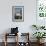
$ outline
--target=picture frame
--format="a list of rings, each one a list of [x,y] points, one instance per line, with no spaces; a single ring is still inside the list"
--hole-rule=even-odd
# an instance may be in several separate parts
[[[42,0],[37,0],[36,3],[38,4],[36,4],[37,16],[40,18],[46,18],[46,4],[44,4],[44,1],[46,3],[46,1]]]
[[[46,25],[45,23],[46,21],[46,4],[45,5],[44,2],[43,4],[44,0],[37,0],[36,3],[36,24],[39,25]],[[46,0],[45,1],[45,3],[46,3]]]
[[[24,20],[24,6],[12,6],[12,21],[15,22],[23,22]]]

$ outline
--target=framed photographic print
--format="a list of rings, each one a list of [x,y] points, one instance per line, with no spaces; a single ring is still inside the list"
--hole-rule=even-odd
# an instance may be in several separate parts
[[[24,6],[12,6],[12,21],[15,22],[23,22],[24,20]]]

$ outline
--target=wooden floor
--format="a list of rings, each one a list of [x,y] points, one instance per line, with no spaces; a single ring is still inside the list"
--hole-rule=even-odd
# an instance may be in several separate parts
[[[14,43],[10,42],[10,44],[9,42],[7,46],[15,46],[15,41]],[[31,44],[30,42],[30,46],[37,46],[37,43],[32,42]],[[2,44],[0,41],[0,46],[4,46],[4,45],[3,41]],[[41,46],[46,46],[46,43],[45,43]],[[22,45],[21,44],[21,46],[22,46]],[[25,46],[25,45],[24,44],[24,46]]]

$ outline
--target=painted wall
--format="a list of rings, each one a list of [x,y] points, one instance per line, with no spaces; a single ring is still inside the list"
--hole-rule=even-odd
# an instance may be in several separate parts
[[[2,34],[6,32],[10,32],[9,28],[14,27],[19,27],[19,32],[26,32],[24,33],[29,32],[31,37],[32,37],[32,32],[33,32],[31,28],[32,23],[33,24],[36,24],[36,0],[0,0],[0,34]],[[24,6],[24,22],[12,22],[12,6]]]

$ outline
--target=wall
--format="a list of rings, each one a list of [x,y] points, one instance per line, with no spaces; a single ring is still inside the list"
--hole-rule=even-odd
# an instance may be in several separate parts
[[[32,36],[32,32],[33,32],[31,28],[32,23],[33,24],[36,24],[36,0],[0,0],[0,34],[2,34],[6,32],[10,32],[10,30],[6,30],[12,27],[17,27],[15,26],[19,27],[19,32],[30,32],[30,36]],[[24,6],[24,22],[12,22],[12,6],[20,6],[18,5],[23,6]]]

